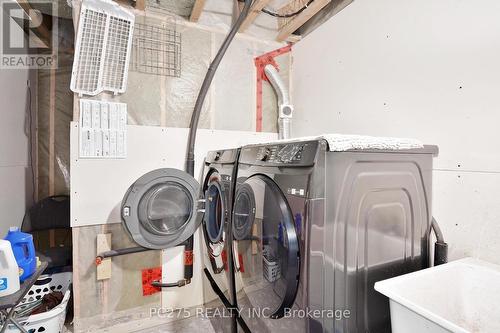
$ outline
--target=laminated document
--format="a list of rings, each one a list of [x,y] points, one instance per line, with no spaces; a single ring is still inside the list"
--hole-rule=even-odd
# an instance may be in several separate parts
[[[80,132],[79,153],[80,158],[93,158],[102,159],[125,158],[127,154],[127,143],[126,139],[127,121],[127,105],[124,103],[119,103],[84,99],[80,99],[80,113],[79,128]]]

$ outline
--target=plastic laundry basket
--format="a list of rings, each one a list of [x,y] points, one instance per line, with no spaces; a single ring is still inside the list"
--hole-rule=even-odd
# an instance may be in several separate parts
[[[19,319],[18,320],[29,333],[41,332],[52,333],[59,333],[63,332],[64,324],[66,315],[67,307],[70,297],[71,292],[69,288],[72,282],[72,272],[65,272],[49,275],[42,275],[33,286],[20,304],[20,307],[34,301],[40,299],[45,295],[53,291],[59,291],[65,294],[64,295],[62,302],[56,307],[46,312]],[[6,332],[19,332],[19,330],[13,325],[10,324]]]

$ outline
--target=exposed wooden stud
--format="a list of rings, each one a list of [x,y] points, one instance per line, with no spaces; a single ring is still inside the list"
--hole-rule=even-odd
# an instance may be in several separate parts
[[[295,44],[295,43],[299,42],[302,38],[302,36],[301,35],[291,34],[291,35],[287,37],[285,41],[289,43]]]
[[[135,8],[139,10],[144,11],[146,7],[146,0],[136,0],[136,3]]]
[[[197,22],[205,5],[205,0],[196,0],[196,1],[193,7],[190,17],[190,21],[193,22]]]
[[[299,28],[312,17],[327,5],[332,0],[315,0],[303,11],[298,15],[292,18],[293,19],[286,20],[279,30],[277,40],[281,42],[286,40],[290,35]],[[292,5],[296,4],[293,2],[288,5],[284,7],[279,10],[280,13],[285,13],[291,10],[296,10],[295,6]]]
[[[102,260],[102,261],[97,267],[97,280],[105,280],[111,278],[111,258],[107,258]],[[97,250],[96,248],[98,254],[107,251],[111,251],[111,233],[107,233],[105,234],[98,234],[97,237]]]
[[[49,172],[48,176],[49,186],[49,196],[55,195],[55,124],[56,102],[56,69],[52,68],[50,71],[49,110]]]
[[[43,23],[39,25],[34,28],[33,32],[35,32],[35,35],[47,45],[50,45],[52,35],[47,26],[42,22]],[[32,16],[35,12],[32,7],[28,2],[29,1],[17,1],[17,4],[22,8],[25,13],[32,21],[36,22],[38,18]],[[28,36],[30,35],[30,29],[26,30],[22,27],[21,27]]]
[[[80,228],[75,227],[71,228],[72,236],[72,259],[75,264],[73,268],[73,274],[72,278],[73,284],[73,308],[74,318],[80,318],[81,314],[80,313],[81,307],[80,288],[83,288],[80,284],[80,273],[79,269],[80,267],[78,259],[80,259],[79,232]]]
[[[250,11],[240,27],[239,32],[243,32],[245,30],[253,23],[256,18],[261,12],[261,10],[272,0],[255,0],[255,1],[253,5],[250,10]]]

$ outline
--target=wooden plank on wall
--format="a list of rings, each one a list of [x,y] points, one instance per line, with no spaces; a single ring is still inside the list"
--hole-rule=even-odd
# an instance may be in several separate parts
[[[190,21],[193,22],[197,22],[205,5],[205,0],[196,0],[196,1],[193,7],[190,17]]]
[[[280,29],[278,35],[277,40],[281,42],[287,40],[291,34],[299,28],[312,17],[328,4],[332,0],[315,0],[304,10],[298,15],[291,19],[284,25]],[[281,12],[289,6],[285,6],[279,11]]]
[[[55,195],[55,124],[56,102],[56,70],[51,68],[50,73],[50,90],[49,119],[49,172],[48,176],[49,188],[48,194],[51,196]]]
[[[102,260],[102,261],[97,267],[97,280],[105,280],[111,278],[111,258],[107,258]],[[104,234],[97,234],[97,249],[96,253],[98,254],[107,251],[111,251],[111,233]]]
[[[261,10],[271,1],[269,0],[255,0],[255,2],[250,10],[250,12],[246,18],[243,22],[239,30],[239,32],[243,32],[244,31],[253,23],[256,18],[261,12]]]

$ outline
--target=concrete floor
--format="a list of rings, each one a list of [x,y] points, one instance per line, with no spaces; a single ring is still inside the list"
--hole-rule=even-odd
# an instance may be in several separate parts
[[[190,333],[194,332],[213,333],[217,333],[214,329],[209,319],[205,318],[191,317],[185,319],[179,320],[156,327],[144,330],[136,331],[142,333]],[[72,333],[73,331],[71,325],[66,325],[65,328],[64,333]]]
[[[188,333],[195,332],[212,333],[216,333],[212,326],[210,320],[206,318],[192,317],[180,320],[150,329],[139,331],[142,333]]]

